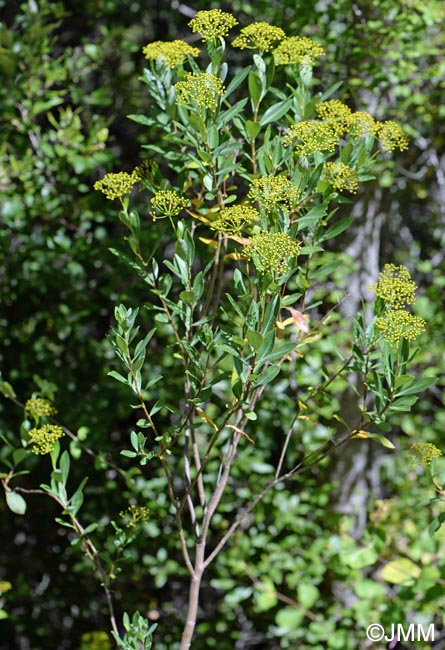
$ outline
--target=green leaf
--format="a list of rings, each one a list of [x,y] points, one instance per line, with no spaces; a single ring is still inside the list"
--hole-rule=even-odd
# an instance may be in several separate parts
[[[306,227],[311,227],[323,217],[326,215],[327,209],[327,204],[320,204],[315,206],[310,210],[302,217],[298,218],[298,231]]]
[[[276,591],[273,582],[269,580],[264,580],[264,581],[255,585],[255,599],[257,608],[261,611],[266,611],[275,607],[278,602]]]
[[[151,118],[145,116],[145,115],[134,114],[130,114],[125,117],[135,122],[143,125],[150,126],[154,125],[157,122]]]
[[[363,439],[370,439],[374,440],[378,442],[383,446],[390,449],[395,449],[394,444],[388,439],[380,434],[367,432],[365,431],[359,431],[356,437]]]
[[[113,370],[113,371],[108,372],[107,375],[112,377],[120,382],[125,384],[128,385],[128,380],[120,374],[117,372]]]
[[[288,632],[291,632],[299,630],[303,619],[304,619],[305,615],[304,611],[299,610],[294,607],[286,606],[280,610],[277,614],[275,619],[276,623],[283,635]]]
[[[318,242],[322,242],[335,237],[345,231],[349,227],[353,220],[353,219],[348,217],[341,219],[336,223],[326,230],[322,237],[318,239]]]
[[[126,457],[133,458],[137,457],[137,453],[129,450],[121,450],[120,454]]]
[[[12,512],[19,515],[24,515],[26,511],[27,507],[26,501],[21,495],[14,491],[8,489],[5,493],[6,501],[7,505]]]
[[[61,456],[59,466],[60,464],[60,469],[62,474],[63,484],[66,485],[69,473],[70,467],[70,460],[69,453],[65,450]]]
[[[226,91],[221,100],[223,102],[241,85],[246,78],[250,71],[250,67],[246,67],[236,74],[228,86]]]
[[[253,140],[255,139],[261,130],[261,124],[258,122],[254,122],[250,120],[247,120],[245,125],[246,131],[250,139]]]
[[[343,562],[348,566],[354,569],[361,569],[365,567],[373,565],[378,559],[378,554],[373,546],[367,546],[360,548],[356,549],[351,552],[347,551],[343,552],[342,558]]]
[[[394,584],[413,584],[420,574],[421,570],[417,565],[408,558],[402,557],[395,560],[389,561],[382,569],[380,576],[384,581]]]
[[[246,336],[249,343],[254,349],[256,351],[258,351],[263,342],[264,338],[262,334],[259,332],[252,330],[247,330]]]
[[[194,303],[195,299],[195,292],[192,290],[187,290],[180,292],[179,297],[179,298],[187,304],[191,305]]]
[[[405,395],[411,395],[423,392],[437,381],[437,378],[433,377],[422,377],[424,378],[417,379],[404,388],[400,390],[396,390],[395,397],[399,397]]]
[[[279,373],[280,371],[280,366],[270,365],[265,370],[265,371],[260,373],[254,383],[255,387],[268,384],[272,382]]]
[[[216,121],[216,127],[220,128],[235,117],[239,113],[242,111],[248,101],[248,98],[243,98],[227,110],[220,112]]]
[[[261,81],[258,77],[254,72],[249,72],[248,80],[248,84],[249,94],[251,98],[252,104],[252,108],[255,110],[258,106],[259,102],[261,98],[262,89],[262,85]]]
[[[8,382],[4,381],[3,380],[0,384],[0,391],[3,395],[5,397],[10,399],[11,398],[15,398],[16,396],[15,392],[12,386]]]
[[[293,99],[289,98],[285,100],[277,103],[268,108],[258,122],[263,126],[272,122],[276,122],[284,116],[291,106]]]
[[[311,609],[314,604],[319,600],[320,593],[317,587],[309,583],[300,583],[297,588],[298,596],[298,600],[305,609]]]

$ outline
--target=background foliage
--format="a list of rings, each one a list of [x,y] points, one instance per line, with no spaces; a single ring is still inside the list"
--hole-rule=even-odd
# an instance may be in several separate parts
[[[408,414],[401,414],[392,435],[397,451],[383,454],[359,441],[348,460],[334,459],[296,487],[284,486],[264,499],[220,563],[209,572],[195,648],[290,648],[356,648],[369,622],[416,621],[443,624],[444,536],[442,529],[432,538],[426,533],[436,507],[415,507],[432,490],[420,469],[407,471],[405,451],[415,441],[428,441],[440,447],[445,417],[443,366],[444,331],[445,159],[443,108],[440,99],[444,91],[443,2],[410,2],[402,13],[396,0],[375,2],[253,3],[235,1],[211,5],[235,12],[242,26],[256,18],[285,27],[287,33],[313,36],[328,49],[322,76],[327,84],[348,79],[337,94],[353,108],[367,110],[379,119],[396,119],[406,125],[412,139],[410,149],[384,164],[374,184],[368,183],[354,206],[355,228],[339,239],[351,261],[325,281],[334,303],[348,286],[352,295],[344,304],[344,318],[358,309],[354,297],[363,294],[387,260],[408,265],[420,287],[419,312],[428,322],[428,349],[420,351],[420,367],[439,378]],[[124,233],[113,206],[90,188],[109,169],[131,169],[140,162],[140,144],[154,141],[156,133],[123,117],[146,110],[144,87],[137,79],[143,68],[141,47],[152,40],[182,37],[195,10],[210,8],[208,4],[130,3],[124,12],[120,2],[1,3],[0,70],[5,81],[1,89],[0,181],[2,199],[0,360],[2,375],[25,400],[36,390],[55,400],[64,422],[86,443],[112,461],[126,445],[133,424],[122,388],[106,376],[116,363],[107,338],[116,302],[139,303],[137,291],[124,265],[107,250],[118,247]],[[27,518],[16,516],[1,503],[0,578],[13,585],[0,599],[9,617],[1,621],[0,648],[107,648],[112,638],[97,635],[109,629],[105,605],[98,586],[81,555],[71,550],[67,530],[53,522],[57,510],[38,495],[30,498]],[[89,474],[86,523],[98,523],[100,540],[112,555],[116,535],[109,519],[117,520],[131,495],[150,503],[151,516],[127,554],[124,571],[114,587],[121,610],[142,611],[159,623],[159,648],[171,648],[182,623],[176,614],[184,607],[185,574],[179,569],[179,550],[170,534],[167,497],[158,491],[159,477],[144,480],[136,468],[125,481],[115,469],[108,468],[106,490],[99,489],[103,460],[95,459],[97,477],[88,455],[81,455],[79,475]],[[241,457],[237,479],[240,498],[255,492],[252,464],[267,475],[269,461],[275,458],[274,409],[291,417],[293,406],[278,384],[275,398],[259,417],[261,446]],[[1,433],[16,437],[23,413],[6,400],[0,402]],[[382,569],[402,560],[402,579],[382,577]],[[314,376],[332,351],[328,343],[313,360]],[[35,459],[34,475],[46,481],[46,459]],[[156,222],[147,236],[155,243],[158,233]],[[348,395],[339,391],[338,399],[347,409]],[[332,415],[327,404],[319,419]]]

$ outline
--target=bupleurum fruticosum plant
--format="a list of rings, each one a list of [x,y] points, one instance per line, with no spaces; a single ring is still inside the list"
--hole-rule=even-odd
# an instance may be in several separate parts
[[[323,46],[308,38],[286,35],[281,28],[260,22],[242,28],[232,41],[233,47],[254,52],[252,64],[231,77],[225,39],[238,22],[231,15],[218,10],[199,12],[190,25],[206,45],[207,53],[178,56],[176,69],[167,43],[144,48],[150,66],[143,75],[153,101],[149,118],[163,133],[163,159],[158,155],[159,144],[146,146],[156,157],[159,169],[139,182],[152,194],[150,214],[154,219],[168,215],[172,229],[159,231],[167,248],[170,237],[176,240],[173,258],[163,260],[170,273],[161,273],[136,233],[148,214],[131,220],[126,203],[120,217],[139,246],[135,253],[146,281],[156,297],[153,313],[165,321],[184,371],[182,417],[165,431],[156,420],[156,408],[150,410],[143,397],[147,388],[139,370],[150,343],[129,346],[137,311],[120,306],[117,310],[116,351],[129,372],[128,378],[119,376],[136,394],[152,439],[138,432],[126,454],[145,463],[157,456],[163,467],[176,518],[185,563],[192,579],[181,650],[191,646],[197,614],[199,591],[204,570],[214,560],[243,520],[241,512],[225,534],[212,533],[212,519],[224,494],[230,490],[229,475],[241,441],[254,442],[256,410],[270,383],[288,362],[301,355],[318,328],[308,323],[307,293],[312,281],[312,270],[322,266],[322,242],[338,234],[351,223],[349,218],[331,222],[335,202],[357,193],[361,179],[368,179],[374,157],[380,153],[408,147],[401,127],[393,122],[378,123],[365,111],[355,112],[328,92],[318,104],[311,93],[312,68],[325,56]],[[272,489],[282,478],[297,475],[311,463],[303,459],[285,467],[285,453],[301,418],[299,410],[292,421],[284,423],[283,455],[265,490]],[[342,442],[351,437],[373,437],[391,447],[391,443],[373,430],[373,412],[366,406],[359,429],[346,426]],[[294,396],[301,409],[311,408],[337,371],[317,388]],[[223,454],[217,483],[210,488],[205,478],[208,463],[220,449]],[[373,363],[377,342],[361,352],[365,365]],[[375,326],[395,342],[396,329],[386,330],[380,319]],[[287,95],[273,83],[275,78],[289,80]],[[178,493],[171,480],[182,471],[184,484]],[[149,380],[152,399],[160,395],[158,380]],[[411,330],[399,326],[399,338],[409,342]],[[342,366],[344,377],[355,362],[352,354]],[[376,412],[375,421],[385,429],[386,413]],[[309,458],[318,461],[328,453],[324,445],[315,455]],[[289,310],[291,317],[281,317],[282,310]],[[183,44],[177,53],[187,51]]]
[[[328,307],[318,307],[319,317],[310,318],[326,280],[345,258],[324,252],[323,243],[340,235],[353,221],[344,208],[371,174],[374,157],[409,146],[401,127],[393,122],[378,122],[366,111],[353,111],[327,88],[323,95],[313,94],[312,71],[326,55],[321,44],[309,38],[286,34],[282,28],[259,21],[234,32],[238,22],[230,13],[215,9],[198,12],[189,27],[203,41],[203,48],[180,41],[150,43],[142,49],[149,64],[142,75],[150,96],[146,115],[131,117],[138,123],[155,128],[156,140],[143,146],[148,159],[132,170],[106,174],[94,187],[120,204],[119,218],[128,230],[126,240],[134,258],[114,250],[142,280],[141,303],[153,326],[144,336],[139,332],[137,307],[116,306],[113,345],[126,373],[109,373],[133,392],[132,407],[139,407],[139,419],[123,455],[153,472],[162,471],[190,584],[180,649],[190,649],[197,619],[202,578],[261,498],[280,483],[303,474],[353,437],[373,438],[390,447],[392,443],[380,434],[391,429],[387,419],[393,407],[403,411],[432,380],[408,376],[409,343],[425,328],[421,320],[403,309],[412,303],[414,285],[402,267],[386,267],[376,286],[378,318],[366,327],[362,315],[356,318],[352,351],[336,340],[337,330],[328,326]],[[262,440],[270,440],[269,430],[282,431],[274,443],[275,468],[263,479],[252,470],[245,479],[256,497],[243,504],[232,475],[238,455],[261,457]],[[346,386],[352,373],[361,376],[365,392],[359,396],[363,421],[354,427],[336,412],[336,394]],[[44,429],[29,436],[38,452],[59,446],[56,429]],[[136,625],[147,649],[152,635],[142,617],[123,621],[129,635]],[[149,504],[123,512],[127,528],[145,521]],[[268,427],[266,404],[276,402],[275,380],[280,381],[279,397],[289,408],[278,409]],[[324,359],[320,371],[307,360],[320,354],[320,340],[338,354]],[[244,68],[233,67],[227,36],[236,50],[251,57]],[[330,407],[332,426],[319,421],[318,407]],[[100,566],[109,601],[112,573]],[[298,371],[311,380],[296,388],[291,376]],[[222,500],[235,504],[227,521],[220,508]],[[156,258],[148,234],[156,229]],[[114,638],[124,645],[112,616]],[[95,562],[94,547],[87,545],[86,551]],[[115,524],[116,534],[123,537],[126,530]],[[338,203],[343,205],[342,217],[335,214]],[[43,412],[36,402],[29,411]],[[65,474],[68,455],[62,455]],[[131,193],[135,186],[147,192]]]

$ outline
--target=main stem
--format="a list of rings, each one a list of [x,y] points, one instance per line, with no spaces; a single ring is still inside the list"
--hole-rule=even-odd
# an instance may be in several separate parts
[[[196,546],[195,565],[190,584],[188,606],[186,621],[181,642],[180,650],[189,650],[190,648],[195,629],[198,611],[199,598],[202,578],[204,571],[205,541],[201,540]]]

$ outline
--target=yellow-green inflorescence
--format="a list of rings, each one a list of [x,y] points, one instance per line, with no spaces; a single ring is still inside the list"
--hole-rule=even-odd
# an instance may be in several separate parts
[[[25,410],[35,419],[42,417],[48,417],[53,415],[57,413],[57,411],[51,403],[47,400],[43,398],[32,398],[28,399],[25,405]]]
[[[320,119],[329,123],[332,128],[340,135],[344,134],[348,128],[352,112],[349,107],[339,100],[333,99],[318,104],[315,109]]]
[[[396,148],[402,151],[407,149],[409,144],[408,139],[399,124],[393,121],[384,121],[376,124],[376,135],[381,143],[383,151],[394,151]]]
[[[348,119],[348,132],[350,136],[362,138],[368,136],[374,136],[376,129],[376,123],[373,117],[369,113],[362,111],[356,111],[358,112],[351,113]]]
[[[224,87],[221,79],[210,73],[187,73],[186,80],[177,82],[174,87],[176,94],[176,103],[180,105],[190,105],[194,103],[200,106],[212,109],[216,108],[217,104],[217,96],[222,96],[224,92]]]
[[[108,634],[104,631],[93,631],[86,633],[82,634],[81,639],[82,643],[81,650],[112,650],[111,642]]]
[[[353,168],[341,162],[326,162],[323,168],[323,176],[326,181],[332,184],[333,187],[339,191],[348,191],[352,193],[356,193],[358,189],[358,174]]]
[[[149,519],[149,514],[150,512],[148,508],[144,506],[131,505],[125,510],[119,513],[120,517],[124,520],[127,528],[134,528],[136,525]]]
[[[325,51],[320,44],[307,37],[292,36],[284,39],[273,52],[274,56],[275,64],[280,65],[292,64],[313,66],[318,58],[324,55]]]
[[[142,50],[147,60],[154,60],[161,58],[165,60],[168,66],[172,69],[183,64],[186,60],[188,55],[196,58],[200,53],[199,49],[191,46],[187,43],[181,40],[175,40],[170,42],[165,42],[159,41],[153,42],[145,46]]]
[[[112,200],[117,198],[121,198],[130,193],[135,184],[140,180],[139,176],[137,172],[133,172],[130,174],[126,172],[120,172],[116,173],[108,173],[100,180],[95,182],[94,189],[102,192],[108,199]]]
[[[260,220],[260,215],[258,211],[250,206],[242,205],[238,205],[224,208],[218,213],[217,217],[211,224],[211,228],[220,232],[232,235],[239,235],[246,225],[251,225]]]
[[[269,24],[265,22],[255,22],[242,29],[241,30],[239,35],[232,42],[233,47],[244,49],[256,49],[262,52],[267,52],[271,50],[278,41],[282,41],[286,36],[284,31],[280,28]]]
[[[416,285],[412,279],[407,268],[403,266],[398,267],[388,263],[380,274],[378,282],[369,287],[377,296],[386,302],[387,308],[382,315],[377,318],[376,327],[382,331],[386,340],[390,343],[398,344],[402,338],[412,341],[418,337],[426,328],[426,323],[424,319],[411,314],[403,307],[415,303],[415,295]]]
[[[378,282],[370,286],[369,290],[374,292],[377,296],[389,303],[392,308],[396,309],[415,303],[415,293],[417,286],[412,279],[408,269],[404,265],[398,266],[391,264],[386,264],[382,272],[380,273]]]
[[[223,11],[219,9],[214,9],[206,11],[198,11],[195,17],[188,23],[193,33],[199,33],[201,36],[203,41],[208,41],[215,40],[219,37],[225,37],[231,28],[238,24],[238,22],[232,14]]]
[[[301,200],[301,192],[289,179],[284,176],[267,175],[252,181],[247,197],[253,202],[258,202],[259,205],[267,209],[272,209],[280,204],[290,209],[294,207]]]
[[[1,595],[12,589],[12,585],[9,581],[1,580],[0,581],[0,595]]]
[[[33,444],[32,448],[32,452],[38,455],[48,454],[52,452],[58,439],[65,435],[62,427],[56,425],[46,424],[38,428],[34,428],[30,430],[28,434]]]
[[[285,146],[294,143],[294,139],[298,141],[295,147],[296,154],[302,156],[308,156],[313,153],[318,152],[333,152],[339,143],[339,135],[335,128],[328,122],[323,122],[315,120],[309,120],[307,121],[302,121],[289,127],[289,133],[283,137],[283,143]]]
[[[244,247],[243,256],[254,261],[255,265],[259,265],[262,272],[275,272],[279,274],[283,274],[287,271],[290,258],[298,256],[300,249],[300,243],[292,239],[287,233],[281,232],[274,233],[266,232],[261,232],[252,236],[248,244]]]
[[[173,190],[159,190],[151,200],[151,207],[152,211],[150,213],[154,219],[168,217],[177,217],[188,204],[188,200]]]
[[[405,310],[400,309],[396,310],[389,310],[376,320],[376,327],[384,333],[385,338],[388,342],[398,344],[402,338],[412,341],[416,339],[426,328],[426,323],[424,319],[413,315]]]
[[[419,464],[428,469],[434,459],[442,456],[442,451],[433,444],[431,443],[414,443],[411,447],[409,451],[410,457],[410,463],[412,467],[414,467]]]

